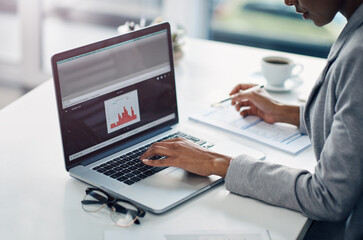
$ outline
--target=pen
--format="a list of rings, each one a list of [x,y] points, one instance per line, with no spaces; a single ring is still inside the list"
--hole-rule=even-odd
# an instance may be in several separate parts
[[[216,103],[211,104],[211,107],[218,107],[218,105],[225,102],[230,100],[234,97],[238,95],[240,93],[245,93],[243,94],[255,91],[264,87],[264,85],[257,85],[253,87],[245,90],[240,90],[239,93],[237,93],[228,98],[223,100]]]

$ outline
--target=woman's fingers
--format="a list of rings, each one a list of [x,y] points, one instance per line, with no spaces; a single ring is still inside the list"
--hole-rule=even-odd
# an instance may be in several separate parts
[[[165,158],[165,159],[154,160],[148,159],[142,159],[142,162],[147,165],[152,166],[159,167],[174,166],[172,163],[172,162],[169,158]]]
[[[250,107],[250,102],[248,100],[244,100],[235,104],[235,107],[237,111],[240,111],[242,107]]]
[[[155,143],[151,146],[148,149],[141,157],[140,155],[140,160],[144,163],[148,165],[155,166],[176,166],[176,162],[175,161],[180,151],[180,147],[182,146],[183,142],[188,140],[186,140],[181,138],[177,138],[173,139],[170,139]],[[148,159],[154,156],[163,156],[167,157],[163,159]]]
[[[241,89],[242,91],[250,88],[256,86],[256,84],[239,84],[235,86],[230,93],[230,95],[232,95],[240,92]]]
[[[251,109],[245,109],[240,112],[240,114],[243,118],[244,117],[251,115],[257,115],[255,111],[254,110],[250,108]]]
[[[166,147],[159,143],[155,143],[150,147],[148,149],[140,158],[141,159],[146,159],[155,156],[165,156],[170,157],[172,153],[169,148]]]

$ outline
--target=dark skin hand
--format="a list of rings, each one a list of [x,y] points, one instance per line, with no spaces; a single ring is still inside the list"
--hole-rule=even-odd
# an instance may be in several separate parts
[[[234,87],[230,93],[232,95],[238,93],[232,100],[232,104],[240,114],[241,116],[245,117],[249,115],[256,115],[263,119],[266,122],[271,124],[278,122],[283,122],[292,124],[298,127],[300,123],[299,112],[299,107],[297,106],[284,105],[277,102],[271,99],[268,95],[265,90],[261,89],[253,92],[245,93],[239,93],[239,92],[255,86],[255,84],[239,84]],[[242,107],[246,107],[241,110]]]
[[[157,167],[170,166],[182,168],[187,171],[203,176],[208,176],[213,174],[225,177],[230,161],[232,158],[228,156],[222,155],[200,147],[197,145],[183,138],[174,138],[176,139],[171,139],[160,142],[154,143],[140,158],[144,164]],[[151,160],[147,158],[155,156],[155,155],[166,156],[166,158],[158,160]]]

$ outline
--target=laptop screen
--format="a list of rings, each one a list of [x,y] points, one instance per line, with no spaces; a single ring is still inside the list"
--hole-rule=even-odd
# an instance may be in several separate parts
[[[176,97],[169,24],[164,23],[76,49],[55,55],[52,59],[53,72],[56,90],[64,152],[67,169],[72,166],[77,165],[84,160],[101,158],[105,154],[121,148],[128,142],[153,131],[177,123],[178,119]]]

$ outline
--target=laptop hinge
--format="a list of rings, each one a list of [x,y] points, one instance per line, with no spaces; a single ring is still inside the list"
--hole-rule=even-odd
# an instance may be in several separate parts
[[[82,163],[83,166],[86,166],[93,163],[94,162],[106,157],[115,153],[123,150],[127,148],[137,144],[141,142],[151,138],[164,132],[173,129],[169,126],[168,126],[144,135],[138,138],[132,140],[126,143],[121,146],[118,146],[112,149],[101,153],[96,155],[96,156],[91,157],[84,161]]]

